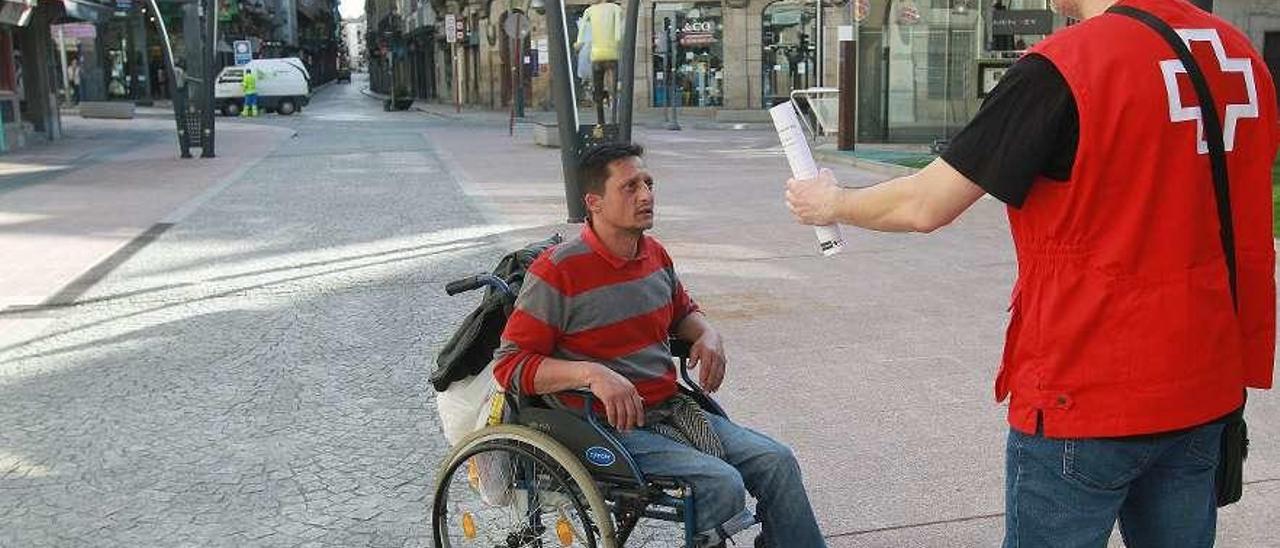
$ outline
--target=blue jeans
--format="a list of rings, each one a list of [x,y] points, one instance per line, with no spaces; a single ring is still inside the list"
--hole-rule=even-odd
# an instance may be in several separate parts
[[[759,433],[732,423],[718,416],[710,415],[710,421],[724,445],[726,459],[721,460],[646,429],[615,433],[644,474],[680,478],[691,483],[694,493],[696,529],[700,532],[711,531],[745,511],[745,493],[749,491],[757,501],[756,512],[763,524],[763,534],[768,546],[782,548],[805,548],[825,546],[803,484],[799,466],[789,448]]]
[[[1213,423],[1179,434],[1138,438],[1098,439],[1053,439],[1010,431],[1007,444],[1006,471],[1006,526],[1004,548],[1085,547],[1105,547],[1118,518],[1126,545],[1131,548],[1162,547],[1212,547],[1215,539],[1216,509],[1215,482],[1223,425]]]

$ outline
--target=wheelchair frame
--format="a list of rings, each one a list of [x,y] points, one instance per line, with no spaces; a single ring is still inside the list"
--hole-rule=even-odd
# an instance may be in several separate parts
[[[682,524],[686,547],[693,548],[697,543],[696,516],[693,486],[682,479],[644,475],[630,454],[604,424],[594,410],[595,396],[588,390],[573,390],[560,393],[581,397],[585,401],[582,414],[566,409],[555,409],[539,404],[536,397],[505,393],[503,427],[526,428],[553,441],[557,448],[537,447],[544,451],[561,450],[571,455],[589,474],[610,512],[611,516],[592,516],[593,520],[614,519],[614,539],[600,538],[604,547],[623,547],[641,519],[645,518]],[[727,418],[727,414],[689,375],[687,366],[691,348],[689,343],[671,338],[672,355],[679,363],[680,391],[693,398],[706,411]],[[452,295],[486,286],[507,298],[509,306],[513,306],[515,295],[503,280],[490,274],[481,274],[453,282],[446,286],[446,293]],[[445,477],[454,471],[442,468],[435,496],[439,500]],[[456,457],[445,462],[446,468]]]

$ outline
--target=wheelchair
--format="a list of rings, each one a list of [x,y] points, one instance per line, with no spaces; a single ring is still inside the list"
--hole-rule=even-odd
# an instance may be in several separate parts
[[[502,393],[501,423],[474,431],[454,446],[441,466],[436,479],[432,509],[432,539],[437,548],[470,547],[498,548],[583,546],[593,548],[701,546],[705,541],[696,534],[693,486],[680,478],[646,476],[593,409],[594,395],[584,390],[566,392],[584,400],[583,412],[552,408],[538,398]],[[687,368],[690,345],[672,338],[672,354],[679,360],[680,390],[697,401],[708,412],[727,417],[723,409],[690,378]],[[486,273],[448,283],[445,290],[450,296],[487,286],[504,297],[508,316],[516,296],[502,279]]]

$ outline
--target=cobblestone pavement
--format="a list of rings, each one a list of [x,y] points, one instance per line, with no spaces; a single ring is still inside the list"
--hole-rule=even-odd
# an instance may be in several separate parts
[[[252,121],[291,127],[299,133],[104,279],[71,306],[20,313],[49,323],[39,336],[0,347],[0,546],[427,546],[429,485],[444,451],[427,378],[435,349],[475,300],[445,297],[440,288],[446,280],[490,266],[504,247],[503,234],[512,228],[485,222],[440,163],[422,134],[423,116],[386,114],[350,85],[325,89],[301,116]]]
[[[26,336],[0,331],[0,548],[42,546],[427,546],[429,485],[445,452],[427,379],[434,352],[476,299],[443,297],[443,282],[490,267],[506,248],[564,227],[558,156],[530,144],[527,125],[513,139],[493,117],[384,112],[354,85],[327,88],[302,115],[225,122],[280,126],[298,133],[226,186],[174,211],[174,225],[66,307],[0,313],[3,322],[34,326]],[[990,393],[1014,268],[1002,207],[984,199],[959,224],[929,238],[847,231],[849,250],[831,259],[816,256],[810,229],[793,224],[780,199],[785,166],[768,131],[641,130],[658,184],[661,219],[657,229],[691,290],[729,341],[732,375],[717,397],[739,421],[788,443],[800,459],[811,499],[832,547],[997,546],[1002,533],[1004,420]],[[1221,546],[1273,546],[1280,512],[1280,421],[1280,400],[1265,395],[1249,401],[1253,438],[1246,499],[1222,512],[1218,537]],[[880,176],[837,166],[842,181],[863,184]],[[0,232],[33,231],[30,225],[0,222]]]

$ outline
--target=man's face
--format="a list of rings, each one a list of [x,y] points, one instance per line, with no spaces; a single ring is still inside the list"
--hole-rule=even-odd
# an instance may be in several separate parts
[[[1083,11],[1081,5],[1081,0],[1050,0],[1050,6],[1053,11],[1062,15],[1078,20],[1083,19]]]
[[[593,224],[606,226],[627,231],[642,232],[653,227],[654,211],[653,178],[644,168],[643,161],[636,156],[617,160],[609,164],[609,176],[605,183],[604,195],[588,194],[587,198]]]

